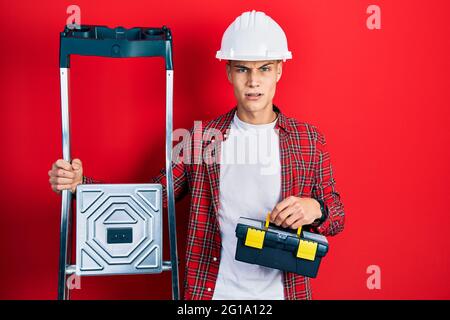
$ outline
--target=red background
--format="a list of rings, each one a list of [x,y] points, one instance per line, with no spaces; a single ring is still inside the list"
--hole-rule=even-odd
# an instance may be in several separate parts
[[[210,119],[229,110],[235,103],[231,87],[226,79],[224,63],[215,59],[223,31],[242,11],[255,9],[264,11],[278,22],[286,32],[294,59],[286,63],[275,101],[287,115],[317,125],[327,138],[338,188],[345,206],[347,216],[345,232],[330,240],[330,252],[323,261],[318,278],[312,281],[315,299],[450,299],[448,182],[450,178],[449,123],[450,26],[448,22],[450,1],[406,1],[313,1],[205,1],[84,1],[79,0],[83,24],[101,24],[111,26],[170,26],[174,39],[174,127],[190,128],[195,120]],[[0,5],[1,50],[0,69],[0,131],[2,154],[0,158],[1,195],[0,252],[0,299],[52,299],[56,297],[59,244],[60,198],[50,190],[47,173],[52,163],[62,155],[58,58],[59,34],[66,22],[68,1],[3,1]],[[163,167],[165,76],[163,59],[112,59],[73,57],[71,71],[72,155],[82,159],[86,174],[107,182],[146,182]],[[73,299],[171,299],[170,273],[150,276],[83,277],[80,290],[72,290]],[[179,251],[182,260],[180,274],[183,275],[188,202],[188,197],[177,204]],[[366,9],[371,3],[381,6],[382,29],[370,31],[366,26]],[[377,264],[381,269],[381,290],[368,290],[366,267]]]

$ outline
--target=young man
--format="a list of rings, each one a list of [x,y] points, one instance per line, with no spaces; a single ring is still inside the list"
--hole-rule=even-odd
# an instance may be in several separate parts
[[[227,60],[226,69],[228,79],[233,86],[237,106],[224,115],[192,129],[190,133],[198,134],[209,143],[190,141],[184,145],[203,154],[207,146],[214,145],[218,161],[177,161],[173,166],[175,196],[177,200],[189,190],[192,195],[191,199],[186,252],[185,299],[311,299],[311,290],[308,278],[291,273],[240,262],[234,259],[237,241],[234,230],[240,216],[265,220],[267,212],[271,212],[271,221],[280,226],[296,229],[301,226],[326,236],[333,236],[344,229],[344,210],[339,194],[336,190],[329,155],[324,137],[315,126],[286,117],[273,103],[277,83],[281,78],[284,60],[291,58],[284,32],[275,21],[261,12],[244,12],[226,30],[222,40],[222,49],[216,53],[219,59]],[[71,164],[62,160],[56,161],[49,172],[52,189],[57,192],[66,189],[76,190],[77,184],[93,182],[84,176],[81,161],[75,158]],[[165,197],[165,169],[151,182],[163,184]],[[208,132],[215,132],[214,137]]]

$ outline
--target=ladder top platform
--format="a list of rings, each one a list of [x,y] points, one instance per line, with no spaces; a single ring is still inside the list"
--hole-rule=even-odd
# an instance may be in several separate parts
[[[60,68],[69,68],[69,56],[73,54],[77,55],[98,56],[116,58],[143,57],[154,57],[158,56],[166,58],[166,70],[173,70],[172,59],[172,38],[171,31],[168,27],[164,26],[160,28],[146,27],[136,27],[127,29],[123,27],[110,28],[105,26],[93,25],[83,25],[76,27],[70,28],[66,25],[63,32],[60,33]]]

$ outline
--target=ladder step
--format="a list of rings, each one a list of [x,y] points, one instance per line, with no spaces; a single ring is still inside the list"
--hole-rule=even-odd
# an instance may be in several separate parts
[[[172,269],[171,261],[163,261],[162,270],[163,271],[171,271]],[[76,265],[68,265],[66,268],[66,274],[74,274],[76,271]]]

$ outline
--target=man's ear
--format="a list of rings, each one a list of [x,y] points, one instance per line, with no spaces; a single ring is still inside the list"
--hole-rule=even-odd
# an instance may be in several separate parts
[[[283,61],[279,61],[277,64],[277,83],[280,79],[282,74]]]
[[[232,83],[231,75],[232,65],[231,67],[231,63],[229,60],[226,64],[226,69],[227,77],[229,82]]]

